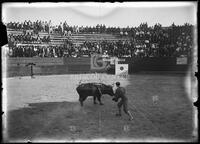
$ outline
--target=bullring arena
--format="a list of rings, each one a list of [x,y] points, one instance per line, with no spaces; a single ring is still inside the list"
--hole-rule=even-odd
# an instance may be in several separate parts
[[[64,141],[96,140],[101,139],[105,139],[117,141],[160,141],[191,141],[194,127],[193,122],[194,112],[191,100],[188,96],[186,90],[185,79],[182,75],[176,76],[148,75],[130,75],[128,79],[115,78],[101,79],[106,83],[120,81],[126,88],[129,100],[129,106],[134,116],[134,120],[130,122],[126,116],[119,118],[115,117],[116,109],[116,104],[112,101],[110,96],[105,95],[102,99],[104,105],[102,106],[93,104],[92,99],[87,99],[83,108],[81,107],[78,100],[78,95],[75,90],[76,86],[79,80],[77,79],[70,80],[77,75],[52,75],[50,76],[36,76],[33,80],[29,77],[18,78],[8,78],[7,81],[7,120],[7,133],[9,138],[27,141],[55,140]],[[155,104],[152,97],[156,95],[158,96],[158,100]],[[87,78],[87,75],[80,75]],[[156,83],[152,84],[155,79]]]
[[[130,49],[130,54],[123,53],[120,49],[120,41],[129,42],[128,46],[122,42],[124,47],[134,46],[130,44],[132,35],[118,36],[112,32],[104,31],[103,26],[100,31],[91,29],[91,33],[83,29],[77,32],[72,31],[67,37],[73,41],[67,43],[67,51],[65,56],[65,45],[66,33],[63,31],[56,30],[51,33],[45,30],[37,29],[39,37],[49,36],[49,42],[34,40],[35,41],[25,40],[19,41],[17,36],[24,32],[23,28],[16,27],[10,23],[7,27],[8,41],[18,41],[17,45],[8,44],[8,49],[3,56],[2,62],[3,66],[3,108],[4,112],[3,117],[3,132],[4,142],[100,142],[98,141],[107,142],[195,142],[197,139],[197,111],[193,104],[197,99],[196,91],[197,83],[193,74],[195,70],[194,63],[196,55],[188,52],[190,50],[177,50],[175,54],[170,51],[162,51],[151,53],[141,51],[141,48],[137,48],[138,42],[134,43],[135,47],[133,53]],[[102,101],[105,105],[93,104],[93,97],[88,97],[84,102],[84,107],[80,106],[78,93],[75,91],[79,83],[96,82],[112,85],[118,81],[126,90],[126,95],[128,98],[128,107],[133,116],[133,120],[129,122],[127,114],[122,113],[122,117],[116,117],[117,107],[117,103],[113,101],[111,96],[107,95],[102,95]],[[125,60],[118,63],[120,64],[128,64],[128,75],[124,76],[115,75],[115,70],[116,64],[111,64],[109,68],[102,67],[99,63],[95,61],[101,69],[92,69],[91,65],[93,60],[88,52],[92,44],[98,54],[98,47],[118,47],[120,51],[111,53],[106,53],[107,49],[101,53],[101,56],[108,55],[109,58],[118,57]],[[186,24],[176,28],[177,35],[172,38],[175,43],[182,38],[183,46],[185,38],[192,37],[193,25]],[[159,28],[170,35],[170,27],[161,27]],[[44,49],[50,49],[50,53],[40,51],[41,46]],[[142,41],[141,37],[134,36],[135,41]],[[140,31],[146,28],[146,24],[140,25]],[[19,50],[25,48],[29,49],[29,53]],[[192,47],[192,42],[196,39],[192,39],[187,44]],[[64,51],[62,56],[60,52],[56,53],[59,48]],[[70,53],[69,49],[75,49],[75,52]],[[24,29],[28,31],[33,30],[30,28]],[[146,54],[152,55],[152,57],[146,56]],[[104,41],[99,41],[99,39],[104,39]],[[103,63],[110,64],[108,61]],[[142,37],[143,40],[148,38]],[[92,50],[92,54],[96,53]]]

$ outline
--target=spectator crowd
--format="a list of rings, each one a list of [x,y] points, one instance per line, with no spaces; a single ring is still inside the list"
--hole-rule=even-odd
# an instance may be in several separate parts
[[[105,25],[99,24],[95,27],[88,27],[69,26],[66,22],[58,24],[60,25],[53,26],[50,21],[38,21],[34,22],[26,21],[22,23],[16,22],[11,22],[7,24],[7,28],[18,31],[23,31],[23,34],[17,35],[9,34],[8,37],[9,46],[8,55],[11,57],[31,57],[35,56],[44,57],[74,57],[89,56],[96,53],[105,55],[109,56],[126,57],[170,57],[187,56],[191,56],[193,45],[193,26],[187,23],[183,25],[176,26],[175,23],[168,27],[163,27],[159,24],[155,24],[155,25],[151,27],[146,23],[142,23],[137,27],[128,27],[124,28],[114,27],[106,27]],[[120,38],[127,37],[130,39],[125,39],[110,41],[111,40],[95,41],[90,41],[86,39],[84,43],[80,45],[75,45],[73,41],[70,40],[70,35],[75,33],[78,34],[84,33],[88,34],[103,33],[115,35],[119,36]],[[62,37],[69,36],[69,39],[65,39],[62,45],[54,45],[50,44],[51,39],[50,35],[55,35],[58,34]],[[41,32],[48,33],[48,36],[41,37],[39,34]]]
[[[49,36],[40,37],[40,35],[34,35],[28,33],[26,34],[15,35],[11,34],[8,35],[9,41],[10,42],[12,42],[16,44],[21,43],[30,43],[28,44],[35,43],[39,43],[37,44],[41,43],[39,44],[44,43],[49,43],[50,41],[50,36],[48,35]]]

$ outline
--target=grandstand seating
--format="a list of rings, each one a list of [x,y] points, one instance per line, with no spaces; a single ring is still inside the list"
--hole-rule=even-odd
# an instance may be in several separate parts
[[[47,37],[49,34],[46,32],[40,32],[38,33],[41,39],[42,38],[45,36]]]
[[[74,41],[75,44],[81,44],[85,41],[99,41],[103,40],[112,41],[116,41],[120,39],[121,40],[125,40],[125,38],[119,38],[119,37],[118,35],[106,34],[73,34],[69,37]],[[127,37],[126,40],[128,40]]]
[[[94,28],[89,30],[83,27],[80,28],[81,31],[75,31],[67,29],[60,30],[56,29],[50,31],[42,28],[40,24],[36,24],[33,30],[33,26],[25,27],[18,26],[14,23],[10,23],[8,26],[8,43],[9,48],[6,55],[10,57],[32,57],[36,56],[43,57],[79,57],[90,56],[94,53],[98,53],[107,55],[120,57],[124,56],[125,57],[129,56],[134,57],[174,57],[185,56],[190,57],[193,45],[193,41],[192,32],[193,26],[186,23],[180,26],[172,25],[168,27],[163,27],[159,24],[155,24],[154,27],[148,27],[148,23],[141,23],[139,27],[128,29],[124,28],[121,30],[117,28],[107,28],[106,31],[103,27],[99,30]],[[25,32],[25,35],[19,35]],[[16,36],[9,35],[11,33]],[[22,45],[24,44],[28,46]]]
[[[15,35],[19,35],[23,34],[23,31],[16,30],[8,29],[7,30],[7,35],[11,34]]]
[[[68,39],[72,40],[73,44],[78,45],[83,44],[85,40],[86,41],[99,41],[103,40],[112,41],[125,40],[129,40],[129,38],[122,38],[118,36],[120,35],[104,34],[98,34],[94,33],[96,34],[73,34],[68,37],[68,36],[64,36],[57,34],[50,34],[51,44],[54,45],[59,45],[64,44],[64,40]],[[19,35],[24,33],[23,32],[23,31],[18,30],[18,31],[16,30],[8,29],[7,34]],[[47,37],[49,34],[46,32],[40,32],[38,33],[41,39],[42,38],[45,36]]]
[[[116,41],[120,39],[123,40],[125,40],[125,38],[120,38],[117,36],[109,34],[72,34],[69,38],[71,41],[72,39],[73,44],[78,45],[83,44],[85,40],[86,41],[98,41],[103,40],[112,41]],[[68,37],[57,35],[51,35],[51,43],[55,45],[63,44],[64,40],[67,39],[68,39]],[[126,40],[128,40],[127,37]]]

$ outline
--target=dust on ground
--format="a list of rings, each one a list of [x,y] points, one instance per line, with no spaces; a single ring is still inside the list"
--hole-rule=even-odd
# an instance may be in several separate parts
[[[108,78],[106,74],[102,74],[100,79],[95,77],[91,78],[84,78],[89,75],[78,76],[70,75],[46,76],[36,76],[35,79],[30,79],[30,77],[14,78],[7,79],[7,120],[7,137],[8,141],[39,141],[77,141],[84,140],[89,141],[101,139],[104,139],[108,141],[149,141],[153,140],[164,141],[192,141],[193,121],[193,108],[192,103],[188,98],[185,89],[184,80],[184,76],[143,75],[131,75],[125,79],[117,78],[111,75]],[[102,98],[103,106],[93,104],[93,99],[90,98],[85,101],[83,107],[81,107],[78,101],[78,95],[75,89],[80,80],[87,82],[92,81],[101,81],[110,84],[119,80],[126,89],[128,100],[129,98],[129,108],[134,117],[134,121],[129,121],[127,116],[123,113],[122,117],[116,117],[115,114],[117,111],[117,103],[112,101],[112,97],[105,95]]]

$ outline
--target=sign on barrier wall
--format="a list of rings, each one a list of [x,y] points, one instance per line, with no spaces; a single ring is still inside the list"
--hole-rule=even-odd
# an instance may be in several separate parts
[[[98,54],[93,54],[95,55],[91,55],[90,66],[91,66],[91,70],[102,70],[107,68],[108,66],[108,62],[104,61],[102,55]]]
[[[126,75],[127,77],[128,73],[128,64],[116,64],[115,67],[115,75]]]
[[[187,57],[177,57],[176,62],[177,65],[187,64]]]

